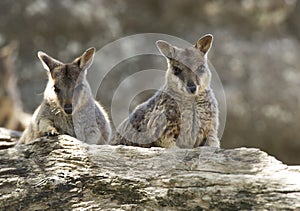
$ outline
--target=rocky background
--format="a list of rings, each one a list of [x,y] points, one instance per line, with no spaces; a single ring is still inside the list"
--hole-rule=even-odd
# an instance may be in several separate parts
[[[227,105],[227,121],[221,144],[223,148],[234,148],[243,146],[260,148],[288,164],[300,164],[300,91],[300,2],[293,0],[268,0],[256,1],[250,0],[234,1],[158,0],[101,0],[79,1],[75,0],[55,1],[43,0],[13,1],[5,0],[0,2],[0,47],[12,41],[18,41],[18,53],[15,57],[15,69],[18,80],[18,86],[24,110],[31,114],[41,101],[44,88],[47,80],[46,75],[36,55],[37,50],[43,50],[51,55],[64,61],[69,61],[80,54],[87,48],[91,46],[101,49],[104,45],[122,37],[139,33],[163,33],[179,37],[192,43],[205,33],[212,33],[215,38],[214,46],[210,52],[209,59],[218,73],[225,89]],[[141,57],[131,59],[114,69],[122,69],[121,73],[116,70],[106,79],[107,86],[101,86],[97,96],[109,111],[114,88],[121,80],[145,65],[152,69],[152,63],[164,70],[166,64],[162,58],[146,59]],[[148,93],[137,100],[141,101],[152,93]],[[93,68],[101,68],[95,64]]]

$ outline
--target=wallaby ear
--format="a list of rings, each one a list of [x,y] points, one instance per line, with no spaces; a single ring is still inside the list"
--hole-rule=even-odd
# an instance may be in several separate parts
[[[175,50],[174,51],[174,47],[171,44],[167,42],[162,40],[158,40],[157,42],[156,40],[156,45],[159,50],[163,56],[164,55],[167,58],[172,58]]]
[[[205,35],[198,40],[195,46],[198,49],[205,54],[210,50],[213,40],[213,36],[214,35],[209,34]]]
[[[93,60],[95,53],[95,48],[93,47],[88,49],[82,54],[82,55],[73,61],[73,63],[78,65],[82,70],[85,70],[89,68],[93,61]]]
[[[39,51],[38,54],[37,54],[39,58],[43,65],[44,69],[48,70],[46,71],[51,71],[56,67],[63,64],[63,63],[51,57],[45,53],[41,51]]]

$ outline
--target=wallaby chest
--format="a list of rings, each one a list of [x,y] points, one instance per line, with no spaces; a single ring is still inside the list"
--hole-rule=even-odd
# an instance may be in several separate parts
[[[58,129],[58,132],[62,134],[66,134],[70,135],[74,137],[76,137],[75,133],[74,128],[73,120],[71,115],[66,115],[62,113],[58,113],[53,120],[54,127]]]
[[[199,135],[201,129],[204,125],[201,121],[201,108],[200,106],[196,104],[195,99],[191,99],[193,100],[186,101],[179,103],[180,117],[180,133],[178,137],[177,141],[180,145],[181,142],[188,142],[192,143],[196,142],[197,139]]]
[[[45,101],[42,105],[37,118],[38,118],[40,122],[41,119],[49,119],[52,123],[53,121],[53,126],[57,129],[59,133],[64,134],[68,134],[75,137],[74,126],[72,115],[68,115],[64,112],[54,103],[49,102]]]
[[[194,144],[205,139],[207,132],[209,129],[212,121],[213,115],[212,103],[209,99],[197,97],[186,99],[176,99],[178,109],[179,117],[180,118],[177,122],[177,127],[179,128],[179,132],[178,136],[176,140],[177,145],[184,147],[189,147],[194,146]]]

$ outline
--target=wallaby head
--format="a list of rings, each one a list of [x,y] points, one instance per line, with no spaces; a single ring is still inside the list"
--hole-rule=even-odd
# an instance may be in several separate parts
[[[44,94],[44,98],[49,101],[54,103],[63,111],[67,114],[72,114],[74,107],[74,96],[78,95],[79,92],[85,88],[83,87],[89,87],[89,86],[86,80],[86,72],[92,63],[95,52],[95,48],[89,48],[79,57],[70,63],[63,63],[51,57],[45,53],[40,51],[38,52],[38,56],[44,67],[47,71],[49,80]]]
[[[210,86],[211,74],[207,64],[207,54],[212,44],[213,36],[208,34],[199,39],[194,47],[186,48],[181,48],[174,46],[169,43],[165,41],[160,40],[156,42],[156,44],[161,53],[165,56],[168,62],[168,68],[166,78],[166,85],[171,89],[186,95],[196,95],[204,91]]]

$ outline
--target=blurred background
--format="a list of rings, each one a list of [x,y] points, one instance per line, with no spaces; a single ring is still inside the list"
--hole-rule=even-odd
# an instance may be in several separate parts
[[[0,101],[0,118],[8,119],[3,115],[9,113],[6,107],[32,113],[42,100],[42,94],[47,81],[46,74],[36,56],[37,50],[42,50],[64,62],[71,61],[89,47],[93,46],[98,49],[111,42],[125,36],[140,33],[163,33],[179,37],[192,43],[196,42],[198,38],[207,33],[214,34],[214,43],[208,58],[217,71],[225,89],[227,105],[227,121],[221,144],[223,148],[234,148],[243,146],[260,148],[285,163],[292,164],[300,164],[300,16],[300,1],[290,0],[244,0],[240,1],[232,0],[199,1],[195,0],[93,0],[86,1],[70,0],[37,0],[19,1],[1,0],[0,5],[0,58]],[[114,88],[129,74],[145,68],[166,68],[166,61],[161,57],[146,58],[142,56],[121,63],[107,77],[97,96],[105,106],[106,110],[110,111],[111,98]],[[141,92],[133,106],[146,99],[154,92]],[[7,95],[12,95],[14,102],[4,104]],[[94,69],[102,67],[93,65]]]

